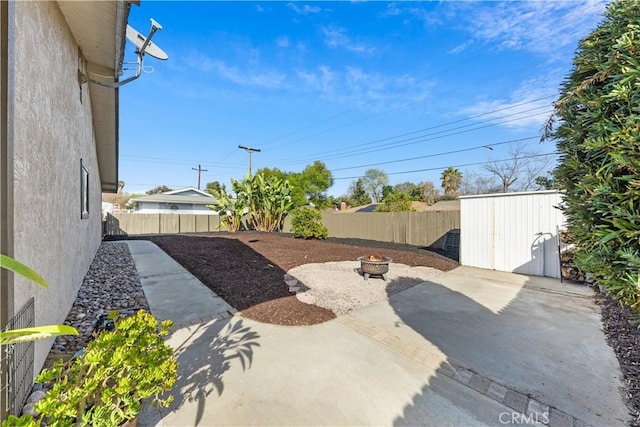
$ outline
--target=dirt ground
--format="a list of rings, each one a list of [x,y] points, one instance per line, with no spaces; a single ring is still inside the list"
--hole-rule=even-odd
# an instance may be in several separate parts
[[[217,233],[201,235],[144,236],[144,239],[152,241],[189,271],[208,287],[248,318],[268,323],[283,325],[309,325],[324,322],[336,316],[327,309],[301,302],[290,292],[284,281],[284,275],[289,270],[304,264],[334,261],[354,261],[360,256],[367,256],[374,253],[391,258],[396,262],[412,266],[422,266],[448,271],[456,267],[458,263],[433,253],[413,246],[349,239],[310,240],[296,239],[288,235],[272,233],[242,232],[238,233]]]

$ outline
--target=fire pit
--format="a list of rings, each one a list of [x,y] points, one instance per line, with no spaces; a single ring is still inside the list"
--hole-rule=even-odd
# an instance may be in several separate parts
[[[392,261],[392,259],[374,254],[369,256],[363,256],[356,258],[361,264],[361,268],[365,281],[371,276],[381,276],[386,282],[386,278],[385,274],[389,271],[389,265]]]

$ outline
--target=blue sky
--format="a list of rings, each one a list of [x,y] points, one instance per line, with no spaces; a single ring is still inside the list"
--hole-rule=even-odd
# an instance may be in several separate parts
[[[197,165],[203,165],[202,184],[215,180],[228,185],[231,178],[241,179],[248,170],[247,152],[238,148],[238,144],[262,149],[252,155],[253,172],[264,166],[298,173],[315,160],[323,161],[332,172],[336,182],[328,193],[337,196],[345,193],[350,184],[372,166],[386,171],[391,183],[431,181],[439,188],[441,171],[451,165],[468,174],[482,172],[482,165],[471,164],[508,158],[509,141],[519,140],[531,150],[550,154],[555,148],[552,143],[539,144],[540,131],[564,77],[568,74],[578,41],[590,33],[601,20],[606,2],[595,1],[321,2],[176,2],[142,0],[140,7],[132,6],[129,23],[146,36],[152,17],[164,27],[152,40],[170,55],[166,62],[145,56],[145,66],[154,68],[120,89],[120,179],[126,182],[125,191],[142,193],[159,184],[177,188],[197,185]],[[134,61],[133,45],[127,41],[125,60]]]

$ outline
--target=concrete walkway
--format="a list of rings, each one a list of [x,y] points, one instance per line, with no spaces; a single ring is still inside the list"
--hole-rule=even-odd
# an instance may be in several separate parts
[[[244,318],[149,241],[128,241],[152,313],[161,319],[172,318],[177,326],[168,341],[176,350],[180,366],[173,404],[168,409],[144,411],[139,426],[252,425],[495,425],[546,424],[552,426],[625,425],[628,415],[619,390],[621,375],[616,358],[605,342],[598,310],[587,287],[563,284],[556,280],[461,267],[378,303],[325,323],[307,327],[287,327],[260,323]]]

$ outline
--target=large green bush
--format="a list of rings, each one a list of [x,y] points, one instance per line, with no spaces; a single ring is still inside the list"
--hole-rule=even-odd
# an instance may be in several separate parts
[[[376,205],[375,212],[403,212],[412,211],[416,210],[412,207],[412,202],[411,198],[408,194],[400,192],[391,192],[383,199],[382,203]]]
[[[328,236],[328,231],[322,222],[322,214],[316,209],[308,207],[301,207],[296,209],[292,213],[292,221],[291,226],[294,237],[308,239],[326,239]]]
[[[640,312],[640,50],[640,3],[636,0],[618,0],[608,6],[604,21],[579,45],[573,63],[573,70],[564,81],[560,96],[555,105],[555,113],[548,123],[544,138],[555,139],[560,153],[560,162],[553,174],[565,195],[562,207],[567,217],[570,234],[574,236],[576,245],[576,261],[580,268],[593,274],[598,283],[604,285],[612,295]]]

